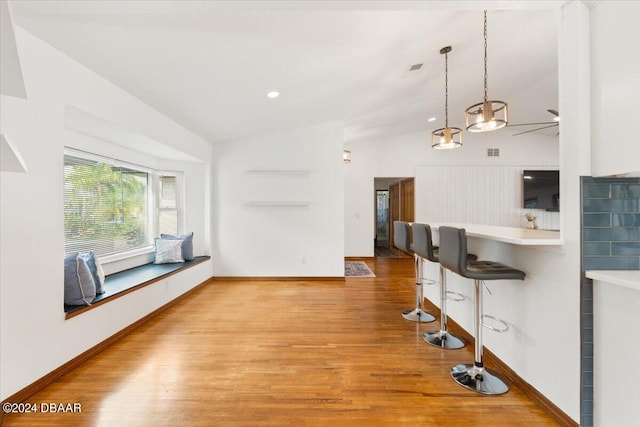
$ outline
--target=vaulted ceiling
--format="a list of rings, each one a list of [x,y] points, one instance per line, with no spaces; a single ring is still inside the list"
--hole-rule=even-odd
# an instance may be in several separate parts
[[[475,2],[335,1],[313,2],[281,1],[43,1],[10,1],[15,23],[212,143],[226,142],[277,130],[337,120],[344,121],[346,142],[442,127],[444,120],[444,60],[438,50],[447,45],[454,47],[449,56],[449,93],[450,125],[463,127],[463,110],[483,97],[483,37],[482,8],[488,8],[489,97],[510,102],[512,122],[550,120],[546,108],[558,109],[556,12],[561,2]],[[272,90],[280,91],[280,98],[270,99],[265,95]],[[407,71],[412,64],[424,64],[418,71]],[[438,117],[434,123],[426,122],[431,116]],[[535,86],[534,93],[525,92]]]

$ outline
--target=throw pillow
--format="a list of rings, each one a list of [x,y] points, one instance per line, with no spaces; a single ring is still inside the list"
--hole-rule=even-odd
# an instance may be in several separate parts
[[[96,295],[96,287],[93,277],[85,259],[74,253],[64,258],[64,303],[68,305],[90,305]]]
[[[105,294],[104,285],[104,273],[98,259],[93,251],[85,254],[80,254],[79,256],[84,259],[91,272],[96,288],[96,295]]]
[[[182,255],[182,240],[165,239],[155,238],[155,251],[154,264],[185,262]]]
[[[161,234],[161,239],[174,240],[182,240],[182,253],[184,260],[189,261],[195,259],[193,252],[193,232],[190,232],[177,236],[166,234]]]

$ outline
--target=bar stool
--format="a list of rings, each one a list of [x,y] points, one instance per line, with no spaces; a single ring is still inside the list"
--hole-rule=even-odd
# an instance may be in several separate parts
[[[407,222],[399,221],[394,221],[394,245],[406,252],[414,255],[414,265],[416,280],[416,308],[412,310],[403,310],[402,315],[406,320],[423,323],[435,321],[434,316],[422,310],[422,301],[423,297],[422,290],[422,283],[423,279],[422,270],[422,260],[414,251],[410,242],[411,225]]]
[[[425,332],[422,337],[428,344],[445,349],[458,349],[464,347],[465,343],[459,338],[447,332],[447,318],[446,303],[447,299],[451,299],[455,301],[460,301],[465,298],[453,299],[448,295],[456,293],[447,291],[446,284],[446,273],[444,267],[439,262],[439,248],[433,245],[431,227],[427,224],[412,223],[413,243],[413,248],[416,254],[423,258],[435,263],[439,263],[440,289],[440,331]],[[467,260],[477,260],[477,256],[472,254],[467,254]]]
[[[440,237],[439,258],[441,265],[463,277],[474,279],[475,296],[474,311],[475,355],[474,364],[455,365],[451,370],[451,376],[459,384],[466,388],[483,394],[492,395],[503,394],[509,390],[508,384],[494,372],[485,368],[483,364],[483,353],[482,330],[483,326],[498,332],[505,332],[509,329],[507,324],[499,319],[483,314],[482,284],[484,280],[524,280],[525,276],[524,272],[494,261],[467,261],[467,239],[465,230],[451,227],[441,226],[439,230]],[[506,328],[500,329],[481,323],[485,317],[494,319],[504,324]]]

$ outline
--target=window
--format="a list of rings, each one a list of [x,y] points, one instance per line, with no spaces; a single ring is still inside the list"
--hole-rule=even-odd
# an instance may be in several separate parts
[[[64,159],[64,216],[65,254],[94,251],[100,258],[148,247],[153,244],[153,238],[161,233],[177,235],[179,233],[181,173],[171,172],[157,172],[144,167],[76,150],[66,149]]]
[[[175,176],[163,175],[159,177],[158,206],[158,230],[159,234],[167,234],[178,235],[178,218],[177,177]]]
[[[149,172],[127,166],[119,165],[108,159],[98,160],[70,155],[64,155],[64,213],[65,253],[94,251],[98,256],[122,252],[147,246],[151,241],[149,202],[150,176]]]

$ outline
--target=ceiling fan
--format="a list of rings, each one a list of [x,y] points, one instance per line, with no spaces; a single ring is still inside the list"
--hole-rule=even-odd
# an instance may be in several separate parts
[[[513,136],[516,136],[545,129],[551,128],[559,126],[560,116],[558,110],[548,109],[547,111],[554,116],[553,121],[543,122],[538,122],[515,124],[508,124],[507,127],[532,126],[539,126],[532,129],[530,129],[513,134]],[[555,136],[559,136],[559,130],[555,135]]]

